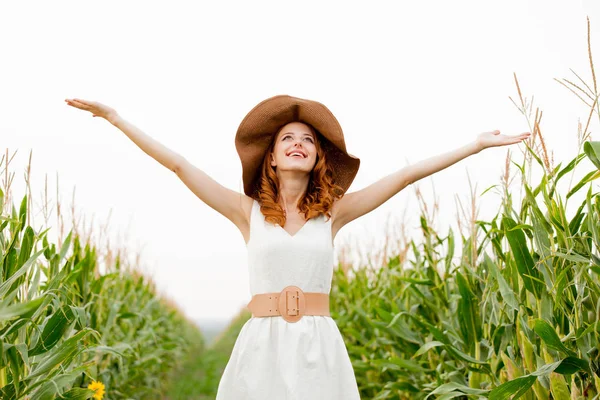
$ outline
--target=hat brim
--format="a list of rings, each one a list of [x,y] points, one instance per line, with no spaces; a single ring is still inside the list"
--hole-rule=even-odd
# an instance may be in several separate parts
[[[318,102],[286,95],[278,95],[262,101],[253,108],[244,118],[238,128],[235,139],[236,149],[240,157],[243,173],[244,191],[248,196],[252,196],[266,151],[274,136],[281,127],[291,122],[303,122],[309,124],[330,142],[332,146],[325,145],[328,159],[334,170],[336,176],[335,183],[343,188],[345,193],[348,189],[356,175],[360,166],[360,159],[347,152],[342,129],[338,121],[331,111],[324,105]]]

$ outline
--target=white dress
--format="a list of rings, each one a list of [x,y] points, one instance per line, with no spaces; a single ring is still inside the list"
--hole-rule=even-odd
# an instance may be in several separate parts
[[[360,400],[359,391],[350,358],[341,334],[334,320],[329,316],[316,316],[306,315],[294,323],[286,322],[281,316],[251,317],[243,326],[236,340],[230,357],[219,383],[216,400]],[[327,221],[324,215],[308,220],[302,228],[292,236],[280,226],[265,221],[258,202],[253,200],[250,222],[250,237],[247,243],[250,295],[271,292],[279,292],[289,285],[299,286],[304,292],[330,293],[333,271],[333,248],[331,232],[331,220]]]

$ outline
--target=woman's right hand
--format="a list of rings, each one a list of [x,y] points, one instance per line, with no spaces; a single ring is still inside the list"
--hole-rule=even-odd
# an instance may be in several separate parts
[[[89,101],[77,98],[71,99],[65,99],[68,105],[93,113],[93,117],[101,117],[112,123],[118,117],[118,113],[112,108],[99,102]]]

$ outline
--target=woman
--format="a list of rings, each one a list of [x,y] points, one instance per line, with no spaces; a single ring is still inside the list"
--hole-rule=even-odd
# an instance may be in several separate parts
[[[333,241],[338,231],[346,224],[378,207],[407,186],[486,148],[518,143],[529,136],[528,132],[515,136],[501,135],[499,131],[480,133],[475,140],[457,149],[402,168],[361,190],[345,194],[359,168],[360,160],[347,152],[341,126],[330,110],[319,102],[283,95],[263,100],[249,112],[239,126],[235,140],[243,171],[244,194],[223,187],[180,155],[165,147],[119,116],[115,110],[101,103],[77,99],[66,99],[67,104],[106,119],[121,130],[146,153],[171,170],[205,203],[229,219],[239,228],[247,245],[251,300],[248,306],[253,315],[241,329],[218,387],[217,400],[295,399],[302,400],[360,400],[358,387],[346,347],[336,324],[329,314],[329,296],[333,271]]]

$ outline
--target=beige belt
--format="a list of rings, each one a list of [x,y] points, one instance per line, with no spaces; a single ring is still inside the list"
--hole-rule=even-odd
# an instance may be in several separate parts
[[[286,287],[280,292],[265,293],[254,295],[247,306],[252,313],[253,317],[280,316],[288,322],[297,322],[305,315],[309,315],[330,316],[329,303],[329,294],[325,293],[311,292],[304,292],[299,287],[290,285]]]

